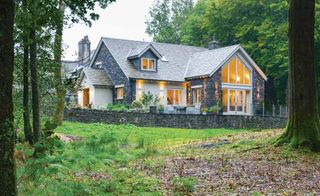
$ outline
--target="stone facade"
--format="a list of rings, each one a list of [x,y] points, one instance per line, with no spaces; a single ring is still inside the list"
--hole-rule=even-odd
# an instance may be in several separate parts
[[[201,107],[205,107],[207,108],[213,106],[217,104],[217,101],[221,101],[221,67],[219,70],[214,73],[211,77],[207,77],[194,79],[188,81],[187,94],[188,96],[187,101],[188,105],[192,105],[193,95],[192,90],[192,86],[202,85],[201,96]]]
[[[262,114],[263,111],[262,110],[264,101],[265,89],[265,81],[254,69],[253,74],[253,114]]]
[[[129,80],[121,69],[109,50],[105,45],[106,44],[102,44],[98,52],[95,60],[93,63],[93,68],[95,68],[96,61],[97,62],[101,62],[103,68],[106,72],[106,73],[111,80],[114,86],[119,85],[124,85],[124,98],[120,100],[115,99],[116,97],[116,90],[117,89],[113,88],[113,96],[114,97],[113,102],[116,103],[131,104],[134,99],[135,93],[135,88],[131,87],[136,85],[134,80]]]
[[[147,127],[160,127],[183,128],[203,129],[210,128],[225,128],[248,129],[260,129],[283,128],[285,127],[287,119],[286,118],[274,117],[250,116],[228,115],[201,115],[169,114],[140,113],[126,112],[110,112],[101,110],[77,109],[65,110],[65,120],[69,121],[73,121],[87,123],[97,123],[124,124],[133,124],[138,126]]]

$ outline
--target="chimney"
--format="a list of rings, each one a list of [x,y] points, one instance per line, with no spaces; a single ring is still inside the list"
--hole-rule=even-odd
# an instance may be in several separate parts
[[[219,48],[219,46],[220,48],[219,43],[216,39],[214,35],[213,34],[213,39],[212,40],[209,44],[208,48],[209,50],[213,50]]]
[[[83,64],[81,65],[88,63],[90,60],[90,48],[91,42],[90,42],[88,37],[86,34],[82,40],[78,42],[78,58],[79,64]]]

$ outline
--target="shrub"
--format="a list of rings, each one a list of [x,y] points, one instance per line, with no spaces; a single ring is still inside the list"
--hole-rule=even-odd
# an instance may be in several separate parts
[[[131,106],[132,108],[132,109],[137,110],[140,111],[138,110],[143,110],[144,105],[143,104],[141,100],[142,99],[138,99],[134,101]]]
[[[128,111],[129,109],[129,107],[127,105],[123,104],[108,104],[107,106],[107,110],[110,111]]]
[[[150,106],[153,100],[153,96],[150,92],[146,93],[143,92],[141,99],[142,104],[147,108]]]

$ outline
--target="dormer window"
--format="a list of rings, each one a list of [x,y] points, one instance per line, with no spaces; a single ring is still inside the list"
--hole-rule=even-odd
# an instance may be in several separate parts
[[[141,70],[151,71],[155,71],[156,69],[156,59],[145,58],[141,58]]]

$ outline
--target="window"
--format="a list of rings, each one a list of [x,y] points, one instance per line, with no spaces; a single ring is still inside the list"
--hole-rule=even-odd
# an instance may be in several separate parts
[[[119,99],[123,99],[124,97],[124,87],[122,86],[120,87],[116,87],[116,98]]]
[[[222,83],[238,84],[243,85],[250,85],[251,83],[251,72],[248,68],[241,60],[237,55],[236,57],[232,58],[228,64],[224,65],[222,69],[221,76]]]
[[[193,103],[194,104],[200,104],[201,102],[201,90],[203,89],[199,88],[193,88],[192,91],[193,94],[192,95],[193,101],[192,99]]]
[[[155,61],[156,63],[155,59],[142,58],[141,63],[141,69],[144,70],[155,71]]]
[[[181,90],[177,90],[171,89],[169,90],[167,90],[167,105],[180,105],[181,103]]]

